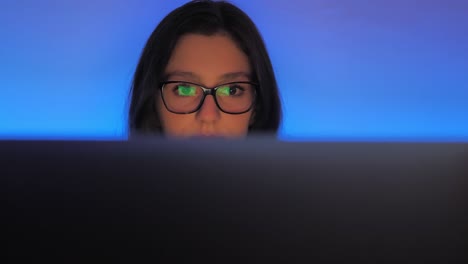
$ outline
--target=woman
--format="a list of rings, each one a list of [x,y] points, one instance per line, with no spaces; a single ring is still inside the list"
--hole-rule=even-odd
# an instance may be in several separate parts
[[[171,137],[243,137],[252,132],[276,133],[281,120],[281,107],[276,80],[268,54],[261,36],[255,25],[245,13],[230,3],[209,1],[192,1],[174,10],[163,19],[150,36],[144,48],[133,78],[129,116],[129,128],[130,136],[137,134],[159,133]]]

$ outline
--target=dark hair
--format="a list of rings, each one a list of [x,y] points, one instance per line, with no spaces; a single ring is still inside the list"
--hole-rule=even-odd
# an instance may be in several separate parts
[[[247,56],[251,65],[254,81],[259,84],[254,112],[254,121],[249,128],[249,132],[261,132],[276,133],[279,127],[281,119],[281,105],[279,97],[277,84],[271,62],[263,40],[257,28],[250,18],[241,10],[232,4],[222,1],[217,2],[206,0],[204,1],[191,1],[174,10],[163,19],[151,34],[143,50],[134,75],[130,94],[131,98],[128,121],[130,135],[137,133],[155,133],[162,131],[158,114],[155,109],[157,90],[164,77],[164,72],[178,39],[183,35],[189,33],[201,34],[210,36],[218,33],[227,34]]]

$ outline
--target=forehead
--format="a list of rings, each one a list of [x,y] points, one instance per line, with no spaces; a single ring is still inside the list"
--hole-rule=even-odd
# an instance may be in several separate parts
[[[220,34],[208,36],[197,34],[188,34],[181,37],[174,49],[168,64],[165,70],[166,75],[179,72],[187,72],[192,73],[192,77],[209,82],[218,79],[223,76],[227,76],[231,73],[245,73],[245,75],[249,75],[251,71],[248,57],[246,55],[229,36]]]

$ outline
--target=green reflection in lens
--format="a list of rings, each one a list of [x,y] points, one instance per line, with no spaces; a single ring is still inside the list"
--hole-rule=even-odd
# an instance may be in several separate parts
[[[179,95],[182,96],[194,96],[196,93],[196,87],[183,85],[179,85],[177,90]]]
[[[229,86],[222,86],[224,87],[219,87],[217,91],[219,95],[224,96],[230,96],[231,94],[231,87]]]

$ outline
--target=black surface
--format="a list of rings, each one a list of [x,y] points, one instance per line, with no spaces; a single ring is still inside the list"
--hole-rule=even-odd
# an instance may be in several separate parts
[[[2,219],[5,223],[8,260],[13,262],[25,259],[71,262],[103,261],[172,262],[181,259],[190,261],[255,262],[312,263],[344,262],[377,263],[425,263],[429,262],[448,263],[463,262],[467,225],[466,178],[468,174],[468,144],[456,143],[302,143],[280,142],[269,139],[254,139],[233,141],[211,140],[170,141],[147,138],[128,142],[58,141],[0,141],[0,158],[1,192],[6,204]]]

